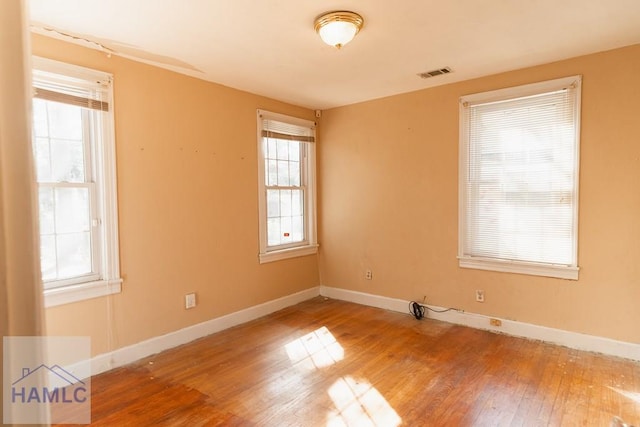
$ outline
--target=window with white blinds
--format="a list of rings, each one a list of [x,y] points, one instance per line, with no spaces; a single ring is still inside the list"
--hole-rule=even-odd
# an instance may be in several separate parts
[[[115,149],[113,129],[112,88],[112,76],[106,73],[34,56],[33,61],[33,149],[39,197],[39,229],[42,278],[46,305],[50,306],[113,293],[120,291],[115,170]]]
[[[315,123],[258,109],[259,192],[260,238],[260,262],[268,262],[291,257],[317,253],[316,235],[315,208]]]
[[[459,258],[461,267],[511,272],[574,279],[578,279],[577,250],[578,226],[578,179],[581,77],[575,76],[540,83],[465,96],[460,99],[460,171]]]

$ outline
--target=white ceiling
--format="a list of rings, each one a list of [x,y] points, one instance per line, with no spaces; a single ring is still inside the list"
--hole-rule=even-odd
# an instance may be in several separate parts
[[[314,109],[325,109],[600,51],[640,43],[640,0],[341,0],[30,0],[30,17],[33,31],[94,47],[101,45],[120,55],[235,88]],[[339,51],[322,43],[313,28],[314,19],[320,14],[335,10],[349,10],[362,14],[365,26],[352,42]],[[417,73],[450,66],[454,73],[425,80],[418,77]]]

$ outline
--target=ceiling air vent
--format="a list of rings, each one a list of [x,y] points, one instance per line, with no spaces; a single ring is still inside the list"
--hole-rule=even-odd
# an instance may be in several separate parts
[[[452,71],[450,67],[445,67],[438,69],[429,71],[421,73],[418,74],[418,76],[424,79],[433,77],[446,74],[453,72]]]

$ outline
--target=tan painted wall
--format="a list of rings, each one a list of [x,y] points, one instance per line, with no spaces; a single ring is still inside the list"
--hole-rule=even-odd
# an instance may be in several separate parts
[[[640,93],[640,46],[633,47],[325,111],[321,123],[318,166],[320,198],[320,279],[315,256],[261,265],[257,262],[258,243],[255,109],[260,108],[312,119],[312,111],[138,63],[34,35],[33,53],[114,73],[121,253],[121,268],[125,281],[122,294],[46,309],[48,333],[54,335],[90,335],[95,355],[321,284],[398,298],[419,299],[426,295],[429,303],[509,319],[640,343],[640,262],[640,222],[636,221],[640,213],[640,124],[637,100]],[[579,257],[580,281],[572,281],[461,269],[457,265],[458,98],[462,95],[575,74],[583,74]],[[183,310],[183,294],[197,291],[200,303],[195,310]],[[486,303],[474,302],[474,289],[486,290]],[[363,280],[366,267],[374,271],[373,281]]]
[[[631,342],[640,343],[640,121],[640,44],[631,47],[325,111],[321,123],[322,133],[319,148],[320,212],[320,268],[322,284],[391,297],[421,300],[426,295],[428,304],[460,308],[467,311]],[[463,95],[567,76],[583,74],[579,246],[580,280],[573,281],[458,268],[457,261],[458,205],[458,98]],[[486,303],[475,303],[474,289],[485,289]],[[365,268],[373,269],[373,281],[364,280]]]
[[[313,111],[297,107],[121,58],[43,37],[33,36],[33,54],[114,73],[114,81],[121,271],[125,280],[122,294],[46,309],[48,333],[52,335],[88,335],[92,337],[92,353],[99,354],[319,285],[317,255],[259,265],[256,118],[257,107],[313,120]],[[189,292],[198,292],[198,306],[188,311],[184,309],[184,295]]]

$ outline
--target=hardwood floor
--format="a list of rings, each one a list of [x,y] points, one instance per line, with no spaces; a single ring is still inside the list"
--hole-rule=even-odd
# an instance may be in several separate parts
[[[390,426],[608,426],[615,414],[635,425],[640,425],[640,363],[463,327],[428,319],[418,321],[408,315],[318,297],[268,316],[142,360],[134,364],[92,378],[92,425],[97,426]]]

